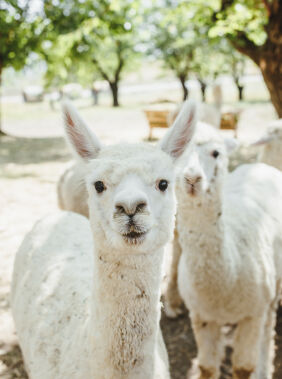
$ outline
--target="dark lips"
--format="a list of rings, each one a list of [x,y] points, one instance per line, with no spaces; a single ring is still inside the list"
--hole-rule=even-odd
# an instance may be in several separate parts
[[[139,244],[143,242],[146,232],[141,232],[131,231],[131,232],[124,234],[123,233],[123,237],[126,241],[127,242],[131,244]]]

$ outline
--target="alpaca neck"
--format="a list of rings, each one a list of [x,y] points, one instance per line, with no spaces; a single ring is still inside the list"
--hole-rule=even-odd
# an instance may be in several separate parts
[[[205,194],[204,196],[194,197],[187,200],[187,196],[185,193],[185,200],[181,198],[181,207],[178,208],[178,220],[186,227],[185,233],[189,233],[191,237],[194,235],[196,240],[197,239],[204,234],[207,239],[217,237],[218,239],[218,243],[221,244],[223,235],[222,208],[222,188],[218,188]]]
[[[103,371],[101,378],[138,378],[138,372],[142,372],[143,377],[154,378],[154,359],[159,329],[160,307],[160,295],[161,273],[163,254],[162,249],[148,254],[137,255],[133,250],[131,254],[112,250],[110,256],[101,246],[95,246],[94,261],[94,281],[92,303],[91,331],[93,351],[95,363],[94,376],[97,377],[97,372]]]

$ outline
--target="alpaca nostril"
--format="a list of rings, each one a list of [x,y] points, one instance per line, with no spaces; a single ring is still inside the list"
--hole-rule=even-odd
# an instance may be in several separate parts
[[[125,209],[124,208],[122,205],[116,205],[115,207],[117,212],[120,213],[126,213]]]
[[[136,206],[136,208],[135,213],[140,212],[147,206],[146,202],[142,202],[140,203]]]
[[[185,176],[185,180],[186,180],[188,184],[192,185],[196,185],[195,184],[200,182],[202,179],[202,177],[200,176]]]

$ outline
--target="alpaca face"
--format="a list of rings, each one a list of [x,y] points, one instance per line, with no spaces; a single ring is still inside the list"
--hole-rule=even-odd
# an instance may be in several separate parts
[[[180,187],[183,194],[192,199],[197,199],[210,193],[214,193],[221,184],[223,175],[227,172],[228,154],[238,145],[234,139],[224,139],[218,130],[207,124],[198,124],[195,136],[194,143],[181,159],[179,171],[177,178],[178,187]]]
[[[217,142],[209,142],[207,143],[196,143],[181,171],[179,178],[179,182],[183,190],[191,197],[197,197],[205,195],[208,192],[213,192],[217,187],[222,178],[222,174],[226,172],[227,166],[226,150],[224,145]]]
[[[97,138],[80,117],[70,104],[64,104],[65,127],[68,139],[75,151],[85,164],[87,173],[85,180],[89,195],[89,214],[95,241],[105,245],[109,252],[121,251],[125,254],[140,253],[147,253],[162,247],[170,238],[173,232],[175,208],[174,189],[174,161],[181,155],[192,138],[196,121],[196,109],[194,103],[186,102],[171,128],[157,146],[152,146],[148,144],[122,144],[106,147],[102,146]]]
[[[147,252],[165,244],[171,237],[174,223],[175,207],[174,184],[174,170],[173,163],[169,156],[156,147],[141,145],[118,145],[101,150],[96,159],[88,164],[87,188],[89,193],[89,216],[94,229],[99,235],[99,239],[106,241],[107,245],[113,248],[123,249],[124,253],[128,250],[132,251],[132,247],[138,252]]]

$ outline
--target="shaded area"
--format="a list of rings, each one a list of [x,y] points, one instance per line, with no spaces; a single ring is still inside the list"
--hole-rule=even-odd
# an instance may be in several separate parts
[[[28,377],[25,371],[23,363],[22,356],[19,346],[15,345],[10,348],[10,350],[2,354],[0,354],[0,374],[2,379],[27,379]]]
[[[22,138],[10,136],[2,136],[0,139],[0,164],[15,163],[22,165],[27,164],[38,164],[53,161],[68,161],[71,156],[69,151],[63,138],[59,137],[55,138]]]

